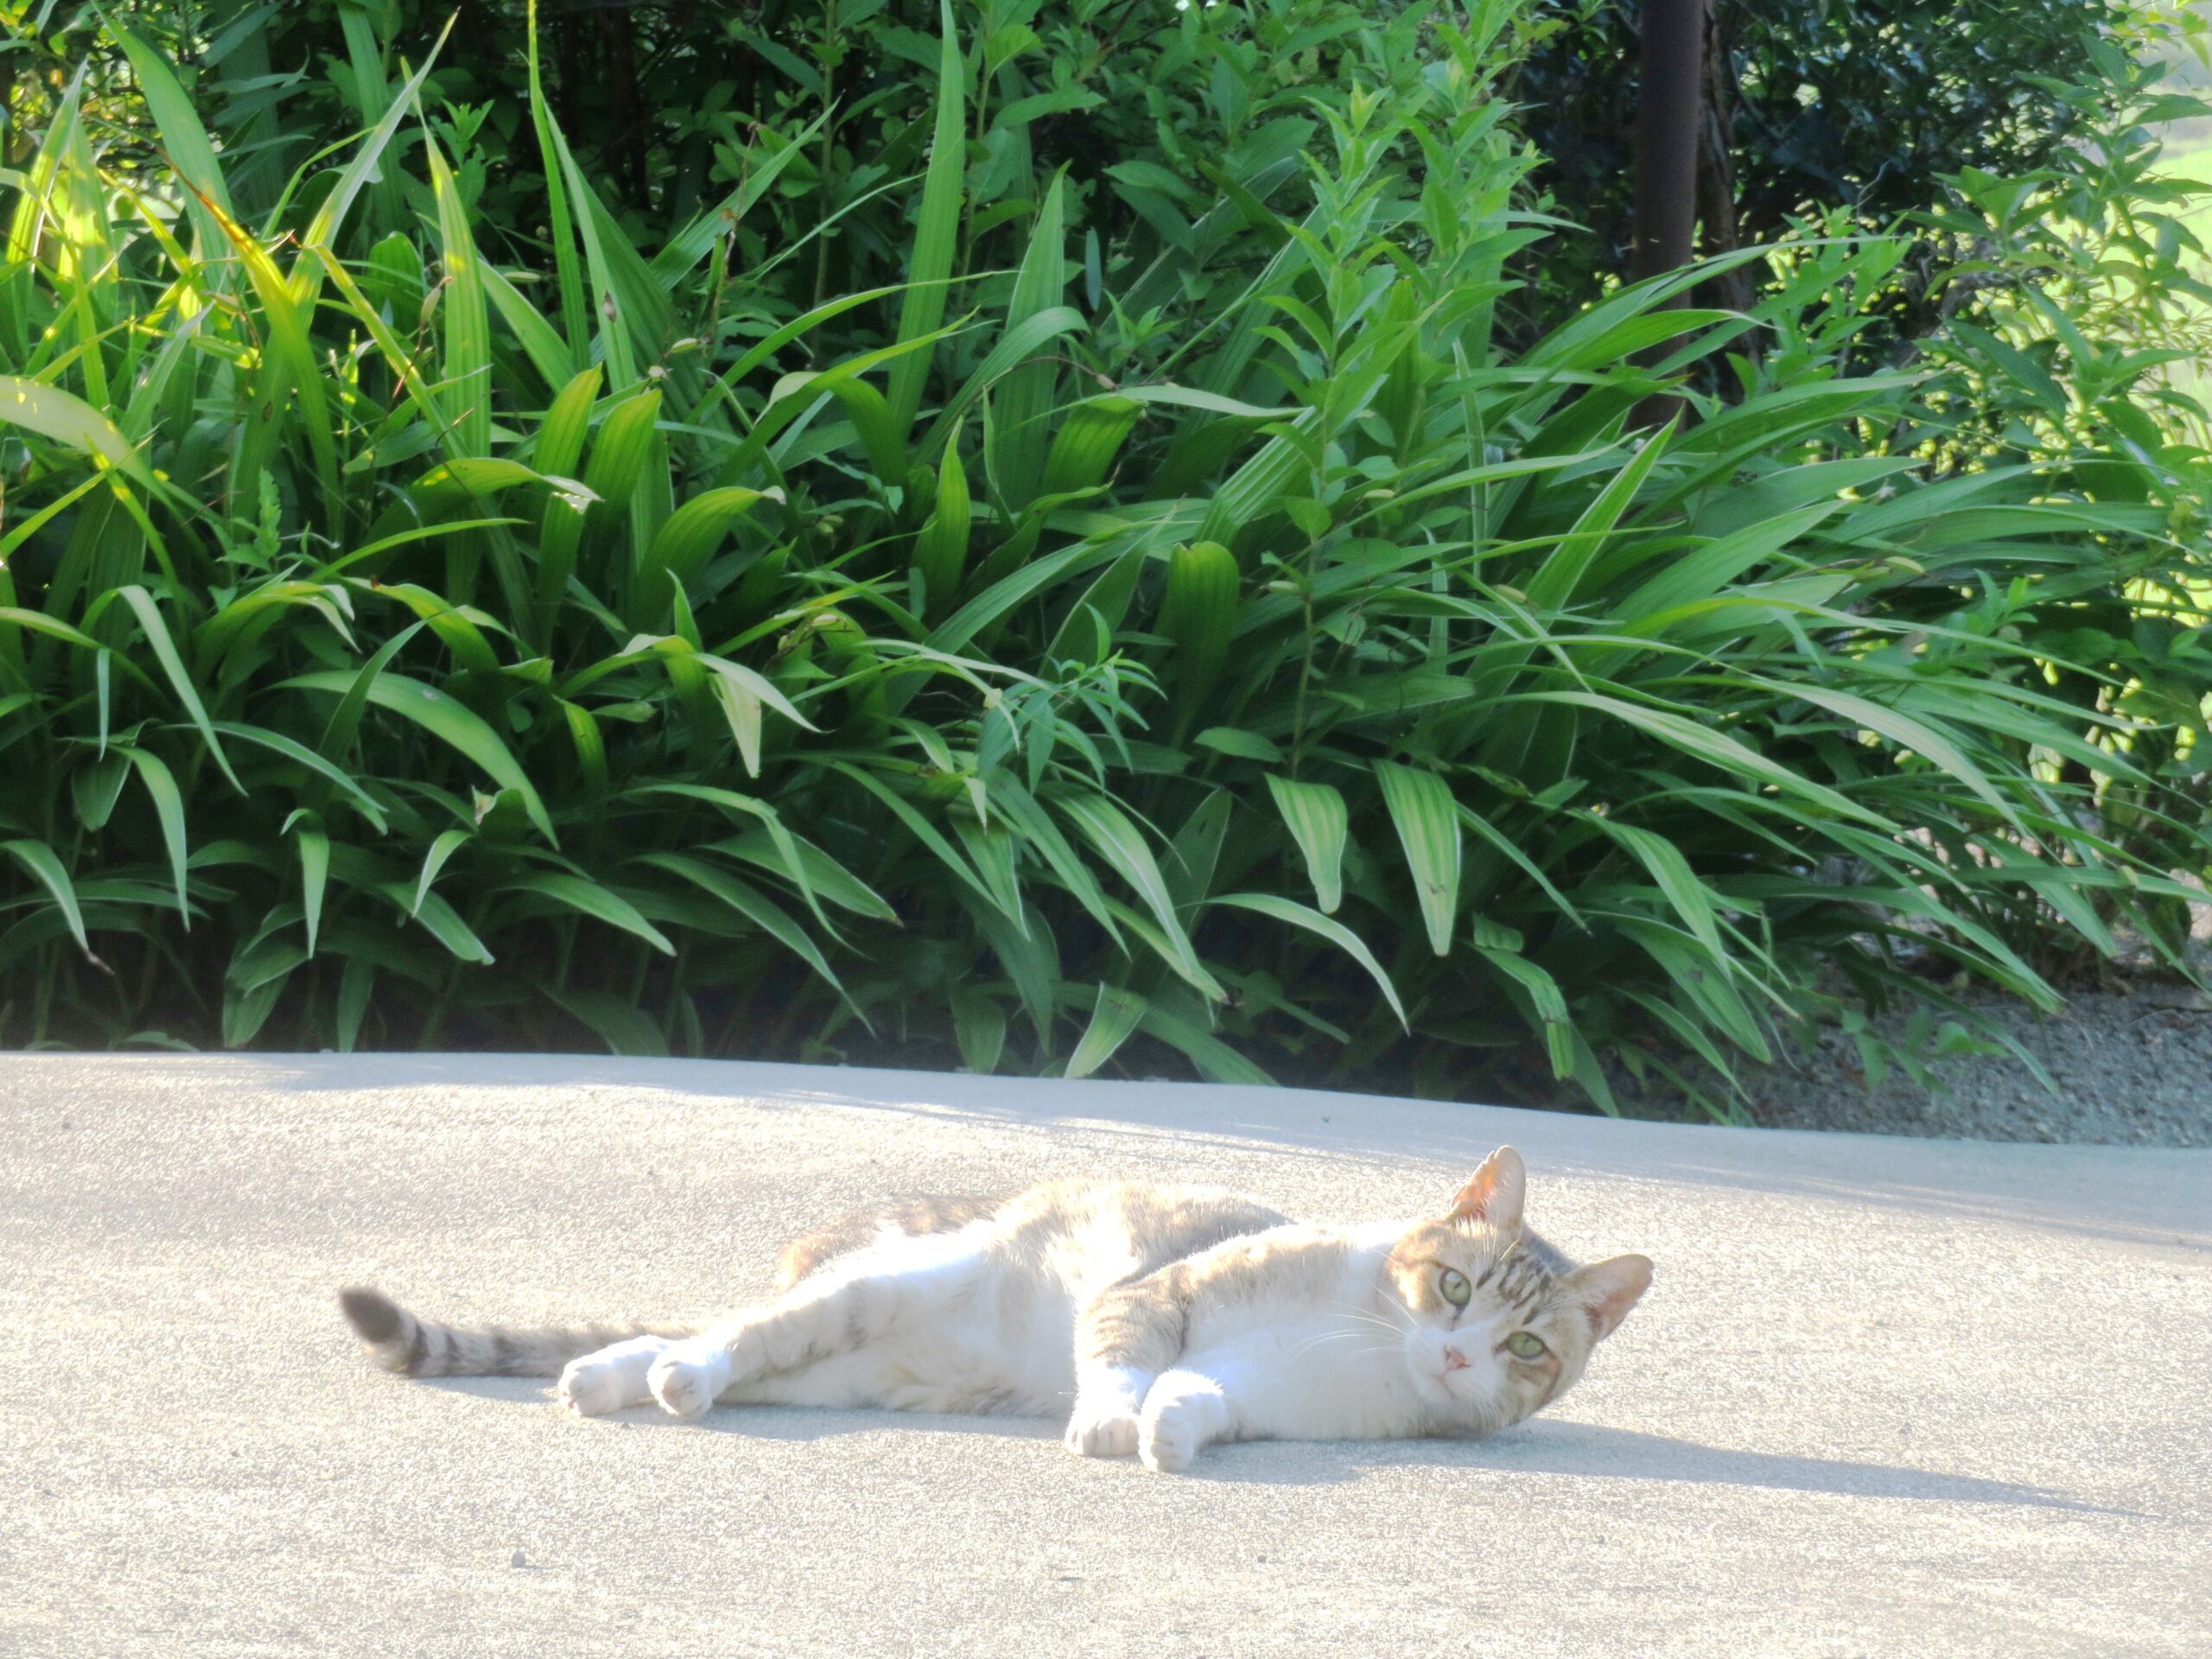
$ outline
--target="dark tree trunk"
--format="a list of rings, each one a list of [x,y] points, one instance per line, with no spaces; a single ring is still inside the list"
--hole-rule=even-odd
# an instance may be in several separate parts
[[[1697,178],[1700,142],[1706,0],[1644,0],[1637,150],[1632,277],[1638,280],[1681,268],[1692,261],[1697,209]]]
[[[497,22],[486,10],[483,0],[467,0],[459,10],[459,29],[467,49],[483,63],[497,62],[502,54]]]
[[[613,130],[610,153],[603,157],[603,165],[625,175],[632,203],[645,205],[648,186],[647,140],[645,115],[639,100],[639,70],[634,22],[627,8],[611,8],[599,13],[602,57],[599,69],[608,85]]]
[[[1737,97],[1732,49],[1724,16],[1731,0],[1713,0],[1706,33],[1703,99],[1697,168],[1696,212],[1701,227],[1700,251],[1707,258],[1735,251],[1741,245],[1732,157],[1734,138],[1732,119]],[[1755,296],[1749,271],[1739,268],[1708,280],[1694,292],[1699,305],[1739,311],[1748,309]],[[1755,343],[1746,336],[1746,346],[1755,349]]]
[[[573,135],[582,132],[582,91],[586,84],[588,58],[583,36],[586,25],[581,17],[570,14],[559,16],[554,25],[556,35],[556,82],[554,95],[558,123],[565,134]]]
[[[1694,259],[1704,90],[1703,60],[1706,0],[1644,0],[1641,53],[1630,280],[1638,281],[1681,269]],[[1662,391],[1645,397],[1629,416],[1632,426],[1656,427],[1676,416],[1683,406],[1676,397]],[[1670,349],[1662,344],[1643,356],[1650,364]],[[1686,292],[1666,302],[1671,307],[1686,303]]]

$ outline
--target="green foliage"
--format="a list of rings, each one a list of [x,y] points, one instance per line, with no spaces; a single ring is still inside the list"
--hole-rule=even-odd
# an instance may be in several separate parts
[[[317,162],[380,120],[410,69],[423,70],[410,118],[389,146],[392,168],[351,215],[338,245],[353,254],[433,214],[423,145],[435,140],[487,257],[541,271],[580,229],[571,199],[586,184],[632,245],[655,250],[675,226],[690,227],[682,257],[753,270],[779,258],[793,264],[773,292],[806,305],[926,275],[956,253],[938,242],[908,249],[930,164],[962,166],[963,237],[1011,246],[1058,175],[1100,250],[1118,243],[1148,257],[1184,245],[1217,195],[1209,168],[1278,186],[1318,131],[1309,102],[1342,99],[1346,67],[1372,52],[1364,9],[1347,0],[1274,0],[1210,17],[1156,0],[960,0],[963,77],[957,108],[943,100],[940,0],[753,0],[741,5],[450,4],[445,0],[117,0],[99,9],[38,0],[0,0],[13,109],[30,133],[52,118],[53,92],[83,63],[103,118],[103,165],[109,172],[160,173],[170,153],[156,113],[139,92],[107,26],[124,22],[174,67],[174,79],[226,157],[227,179],[249,217],[271,210],[289,180],[312,202]],[[561,333],[584,334],[582,273],[567,264],[559,271]],[[971,155],[938,143],[939,118],[954,111]],[[900,302],[918,318],[945,297],[925,285]]]
[[[2207,470],[2185,442],[2123,442],[2122,418],[1964,421],[2056,383],[2152,424],[2182,418],[2154,370],[1992,334],[1908,372],[1848,372],[1896,242],[1806,239],[1774,257],[1772,294],[1753,315],[1668,307],[1696,276],[1596,296],[1520,346],[1500,324],[1516,258],[1548,233],[1522,207],[1529,157],[1501,87],[1541,25],[1514,0],[1361,22],[1343,8],[1292,1],[1176,13],[1144,36],[1153,133],[1087,177],[1046,141],[1071,108],[1135,129],[1036,18],[946,5],[876,58],[823,48],[779,127],[745,134],[712,190],[650,232],[607,194],[543,96],[510,125],[555,180],[537,245],[490,207],[480,124],[428,101],[438,62],[399,62],[355,29],[341,76],[366,134],[253,198],[156,54],[130,54],[174,179],[106,165],[107,130],[65,98],[20,180],[0,303],[10,512],[0,588],[0,916],[7,1039],[295,1046],[487,1045],[875,1058],[1049,1074],[1152,1071],[1609,1094],[1604,1065],[1761,1058],[1841,991],[1919,990],[1898,950],[1936,940],[1978,975],[2049,1003],[2036,950],[2143,923],[2203,855],[2186,806],[2202,719],[2127,690],[2112,648],[2065,649],[2069,612],[2193,583]],[[2166,838],[2116,834],[2099,809],[2115,798]],[[1672,385],[1678,416],[1656,431],[1637,413]]]
[[[1854,232],[1885,232],[1946,201],[1948,180],[1968,171],[2011,179],[2069,166],[2098,128],[2081,94],[2115,82],[2112,54],[2149,60],[2206,51],[2208,20],[2189,0],[1811,0],[1783,5],[1711,0],[1697,195],[1702,247],[1710,253],[1798,234],[1803,222],[1840,212]],[[1530,137],[1545,157],[1540,185],[1589,234],[1553,241],[1543,251],[1543,282],[1573,293],[1628,264],[1633,203],[1634,122],[1623,117],[1637,76],[1643,0],[1548,0],[1549,30],[1515,81]],[[1930,239],[1915,243],[1891,276],[1884,304],[1870,306],[1862,340],[1878,354],[1931,333],[1951,313],[1941,303],[1944,274],[1966,253]],[[1739,285],[1730,285],[1728,303],[1745,303]]]
[[[2072,111],[2043,83],[2050,77],[2082,79],[2099,36],[2143,7],[2122,0],[1815,0],[1782,7],[1713,0],[1709,35],[1716,115],[1726,123],[1737,184],[1737,210],[1747,239],[1776,237],[1815,205],[1849,205],[1866,224],[1881,225],[1936,199],[1939,176],[1968,166],[2006,173],[2045,165],[2074,133]],[[1530,132],[1549,161],[1545,183],[1596,230],[1601,244],[1626,245],[1634,124],[1622,119],[1624,70],[1632,81],[1639,41],[1640,0],[1554,0],[1554,29],[1532,54],[1517,88],[1530,107]]]

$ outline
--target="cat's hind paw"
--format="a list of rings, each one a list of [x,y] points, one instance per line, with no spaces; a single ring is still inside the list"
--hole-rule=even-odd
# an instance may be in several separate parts
[[[1094,1458],[1129,1457],[1138,1450],[1140,1427],[1137,1415],[1122,1402],[1117,1401],[1103,1406],[1088,1407],[1079,1401],[1063,1439],[1067,1449],[1076,1455]]]
[[[653,1359],[671,1345],[667,1338],[649,1336],[615,1344],[571,1360],[561,1373],[556,1389],[558,1403],[581,1416],[595,1416],[647,1403],[652,1399],[647,1389],[647,1371]]]
[[[634,1369],[622,1361],[611,1361],[588,1357],[571,1361],[563,1370],[556,1385],[556,1397],[560,1404],[577,1415],[588,1417],[606,1414],[638,1402],[626,1395],[625,1371]]]
[[[670,1414],[686,1421],[699,1421],[714,1406],[724,1379],[715,1375],[716,1368],[709,1359],[689,1357],[679,1348],[663,1354],[653,1362],[646,1379],[652,1395]]]

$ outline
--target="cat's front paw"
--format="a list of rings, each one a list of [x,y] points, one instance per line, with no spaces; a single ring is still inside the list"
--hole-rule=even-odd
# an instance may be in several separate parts
[[[655,1359],[647,1375],[648,1388],[654,1399],[670,1414],[685,1421],[696,1421],[703,1417],[715,1402],[722,1383],[712,1362],[703,1357],[687,1357],[682,1350],[672,1350]]]
[[[1139,1416],[1123,1402],[1118,1400],[1092,1406],[1079,1400],[1063,1439],[1068,1451],[1080,1456],[1096,1458],[1126,1457],[1137,1452],[1140,1434]]]
[[[1182,1408],[1172,1406],[1143,1420],[1140,1428],[1138,1452],[1144,1466],[1156,1472],[1180,1472],[1191,1466],[1201,1443],[1198,1427],[1192,1413]]]

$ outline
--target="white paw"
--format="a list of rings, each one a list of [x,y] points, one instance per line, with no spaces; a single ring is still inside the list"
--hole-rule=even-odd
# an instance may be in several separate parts
[[[1127,1457],[1138,1450],[1140,1427],[1137,1414],[1124,1402],[1118,1400],[1095,1405],[1079,1400],[1063,1439],[1069,1452],[1084,1457],[1102,1458]]]
[[[558,1402],[580,1416],[594,1416],[618,1410],[633,1402],[626,1374],[636,1369],[625,1360],[610,1360],[588,1356],[569,1362],[562,1373],[556,1389]]]
[[[648,1372],[647,1382],[653,1398],[671,1414],[690,1421],[702,1418],[714,1404],[721,1385],[708,1363],[685,1357],[680,1351],[672,1351],[656,1358]]]
[[[1172,1406],[1145,1419],[1141,1427],[1138,1452],[1143,1465],[1156,1472],[1179,1472],[1190,1467],[1198,1447],[1198,1427],[1185,1408]]]
[[[556,1393],[561,1403],[579,1415],[593,1416],[647,1403],[646,1375],[651,1361],[672,1344],[668,1338],[644,1337],[617,1343],[575,1358],[562,1372]]]

